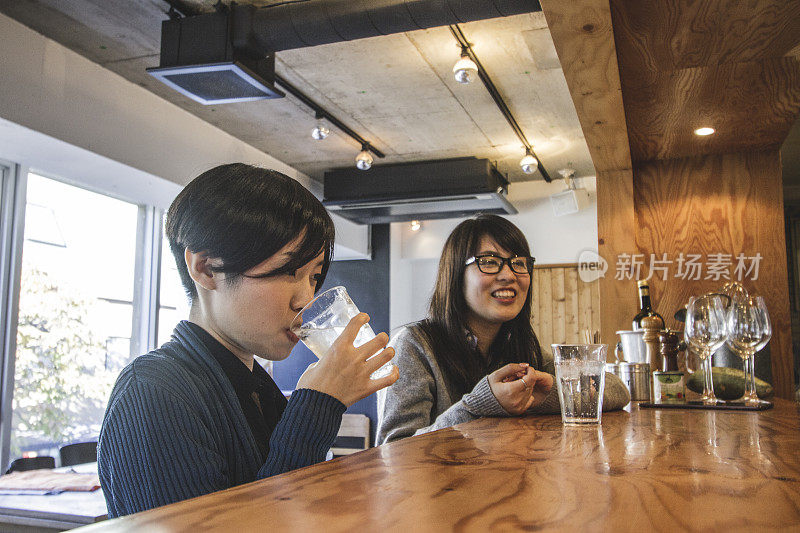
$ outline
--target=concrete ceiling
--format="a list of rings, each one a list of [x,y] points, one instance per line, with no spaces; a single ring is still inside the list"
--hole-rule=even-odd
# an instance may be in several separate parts
[[[541,179],[540,174],[525,175],[518,166],[524,149],[480,82],[462,86],[453,79],[451,70],[460,50],[447,27],[391,35],[277,53],[276,71],[387,155],[380,163],[471,156],[494,160],[512,182]],[[359,145],[338,131],[322,142],[309,138],[315,121],[312,111],[290,95],[281,99],[205,107],[166,87],[146,73],[145,69],[159,64],[160,27],[169,6],[164,0],[0,0],[0,11],[282,161],[320,181],[326,169],[353,165]],[[593,165],[542,12],[461,24],[460,26],[548,171],[556,179],[559,169],[572,167],[578,177],[594,175]],[[216,0],[184,0],[185,4],[209,10]],[[262,0],[252,3],[271,4]]]

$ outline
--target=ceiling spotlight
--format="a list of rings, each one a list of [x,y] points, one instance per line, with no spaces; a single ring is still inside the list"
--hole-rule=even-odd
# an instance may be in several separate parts
[[[466,84],[471,82],[473,77],[473,72],[477,72],[477,65],[469,57],[468,51],[466,47],[462,47],[461,56],[454,66],[453,70],[455,78],[459,83]]]
[[[526,148],[526,152],[524,157],[520,161],[520,165],[523,172],[527,174],[531,174],[535,172],[538,168],[538,161],[532,154],[530,149]]]
[[[695,134],[699,136],[707,136],[712,134],[715,133],[715,129],[710,127],[702,127],[695,130],[694,131]]]
[[[411,230],[416,232],[417,231],[421,228],[421,225],[419,221],[417,220],[412,220],[410,226],[410,228]]]
[[[330,133],[330,130],[325,121],[322,115],[316,114],[317,122],[311,133],[312,138],[316,140],[322,140],[328,137]]]
[[[356,158],[356,167],[360,170],[369,170],[371,167],[373,162],[373,158],[368,150],[368,146],[366,145],[362,145],[362,149],[359,153]]]

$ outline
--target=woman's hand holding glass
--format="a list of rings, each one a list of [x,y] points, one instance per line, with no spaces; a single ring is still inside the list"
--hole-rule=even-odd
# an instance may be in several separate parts
[[[542,403],[547,396],[553,385],[553,376],[544,372],[537,371],[525,363],[512,363],[504,366],[492,373],[488,377],[489,384],[493,394],[500,404],[509,414],[518,415],[525,413],[528,409]]]
[[[297,382],[297,389],[305,388],[319,391],[334,397],[348,407],[358,401],[394,383],[399,377],[399,370],[393,366],[390,375],[376,379],[370,379],[370,375],[392,359],[394,355],[394,348],[385,348],[390,338],[386,333],[380,333],[371,340],[360,346],[354,348],[353,344],[361,328],[370,320],[366,313],[360,313],[351,320],[323,358],[309,366]],[[373,357],[380,349],[382,351]]]

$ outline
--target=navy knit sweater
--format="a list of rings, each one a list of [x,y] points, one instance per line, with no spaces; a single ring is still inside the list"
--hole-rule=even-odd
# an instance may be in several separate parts
[[[111,394],[101,430],[98,447],[98,468],[110,518],[125,515],[198,496],[285,472],[322,461],[335,438],[346,406],[327,394],[308,389],[297,390],[292,395],[270,438],[268,455],[264,463],[230,381],[203,343],[184,321],[176,327],[171,341],[154,351],[137,358],[122,371]]]

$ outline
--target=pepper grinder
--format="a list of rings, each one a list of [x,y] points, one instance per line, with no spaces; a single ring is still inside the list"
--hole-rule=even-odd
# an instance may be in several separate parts
[[[661,320],[657,317],[653,316],[643,317],[641,323],[644,331],[643,338],[646,345],[647,359],[650,366],[650,372],[661,371],[661,358],[659,334],[661,330]]]
[[[663,371],[668,372],[679,372],[678,354],[680,350],[679,347],[679,339],[677,334],[673,331],[667,329],[659,332],[660,348],[660,353],[662,357]]]
[[[661,371],[661,360],[659,334],[662,324],[660,318],[655,316],[648,316],[641,319],[641,324],[644,331],[643,338],[646,345],[646,352],[647,358],[650,368],[650,402],[655,401],[654,390],[653,372]]]

